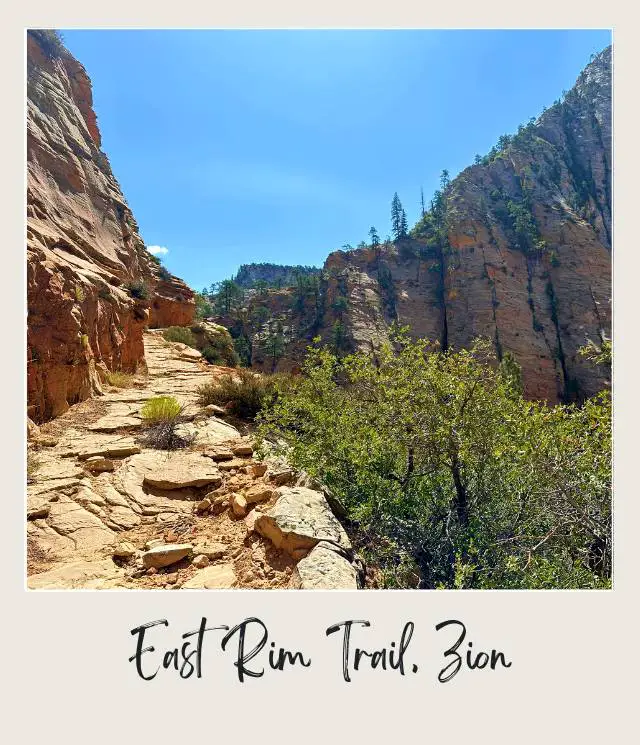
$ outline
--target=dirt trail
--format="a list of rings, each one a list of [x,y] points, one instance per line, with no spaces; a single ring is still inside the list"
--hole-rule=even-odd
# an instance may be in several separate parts
[[[32,588],[222,588],[233,587],[278,588],[289,586],[295,562],[251,529],[256,510],[267,510],[277,498],[269,473],[250,456],[250,440],[222,418],[210,415],[197,404],[196,388],[226,370],[206,365],[191,349],[164,341],[160,331],[145,332],[145,349],[148,373],[136,379],[135,387],[126,389],[109,388],[103,397],[86,400],[41,428],[38,437],[28,445],[39,464],[28,484],[27,523],[28,586]],[[138,442],[141,425],[140,410],[148,398],[160,394],[174,396],[184,405],[186,432],[196,437],[189,449],[170,452],[147,449]],[[186,557],[164,568],[145,568],[142,555],[149,541],[165,544],[191,544],[195,549]],[[253,487],[271,495],[243,516],[236,516],[228,501]]]

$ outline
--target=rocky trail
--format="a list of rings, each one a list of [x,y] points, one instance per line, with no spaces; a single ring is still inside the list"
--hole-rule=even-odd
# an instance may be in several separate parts
[[[349,539],[321,492],[312,489],[284,463],[255,460],[250,436],[226,421],[224,409],[201,407],[197,401],[197,387],[230,370],[205,364],[197,350],[163,340],[161,329],[144,332],[146,374],[135,379],[135,388],[108,388],[103,396],[74,405],[64,415],[31,431],[28,449],[36,466],[27,483],[27,550],[28,588],[35,589],[104,589],[357,588],[360,582]],[[184,406],[182,433],[193,438],[188,448],[168,452],[144,447],[139,440],[143,425],[140,410],[150,396],[172,395]]]

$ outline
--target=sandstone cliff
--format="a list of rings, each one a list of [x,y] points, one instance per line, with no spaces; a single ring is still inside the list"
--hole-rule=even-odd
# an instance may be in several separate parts
[[[405,239],[378,247],[336,252],[328,257],[321,277],[292,289],[250,295],[245,313],[223,320],[236,336],[244,335],[255,349],[251,362],[257,367],[279,369],[297,367],[310,340],[316,335],[342,349],[374,349],[387,338],[392,321],[409,326],[413,336],[438,340],[443,348],[468,346],[478,335],[493,340],[499,357],[509,350],[521,365],[525,395],[553,402],[587,397],[609,384],[608,371],[589,362],[576,351],[590,339],[597,343],[611,334],[611,48],[607,48],[587,66],[570,92],[512,137],[501,138],[501,145],[445,186],[434,207]]]
[[[193,292],[180,280],[168,274],[145,249],[135,221],[101,148],[100,134],[92,104],[91,83],[83,66],[59,43],[53,32],[29,31],[27,43],[27,192],[28,414],[39,422],[58,415],[74,403],[101,391],[100,370],[133,370],[145,361],[142,335],[144,327],[189,324],[194,314]]]

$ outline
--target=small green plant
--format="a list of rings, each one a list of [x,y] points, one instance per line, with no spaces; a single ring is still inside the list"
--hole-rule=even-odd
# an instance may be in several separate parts
[[[141,280],[134,280],[126,283],[125,286],[131,297],[138,299],[148,299],[149,295],[149,290],[146,284]]]
[[[101,299],[109,301],[112,300],[112,296],[110,291],[108,287],[106,285],[102,285],[99,290],[98,293],[98,297]]]
[[[130,388],[133,384],[134,376],[130,374],[119,371],[106,371],[105,376],[106,382],[111,386],[119,388]]]
[[[81,285],[77,284],[76,283],[74,290],[75,297],[77,302],[82,302],[85,298],[84,290],[83,289]]]
[[[172,276],[170,272],[163,266],[160,266],[159,270],[158,271],[158,276],[161,280],[166,281],[170,280]]]
[[[167,327],[163,333],[163,337],[166,341],[182,343],[194,348],[197,348],[197,340],[190,328],[178,326]]]
[[[90,348],[89,342],[89,338],[87,334],[82,334],[81,337],[81,344],[82,348],[86,350]]]
[[[178,428],[183,422],[183,408],[175,398],[170,396],[160,396],[148,400],[141,411],[144,427],[139,439],[144,446],[156,449],[167,450],[173,450],[189,446],[195,440],[195,434],[187,434],[180,432]]]
[[[146,402],[141,411],[143,421],[147,424],[154,424],[166,421],[176,420],[182,412],[182,408],[180,404],[174,397],[168,396],[158,396],[150,399]]]

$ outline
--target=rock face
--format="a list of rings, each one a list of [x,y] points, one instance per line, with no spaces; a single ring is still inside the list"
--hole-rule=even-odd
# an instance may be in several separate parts
[[[100,369],[133,371],[144,362],[143,329],[148,325],[178,325],[191,323],[195,308],[192,291],[182,282],[168,274],[145,249],[135,221],[101,148],[100,134],[92,104],[91,83],[82,65],[57,41],[51,32],[29,31],[27,42],[27,200],[28,414],[37,423],[59,415],[74,403],[101,391]]]
[[[443,348],[462,348],[480,336],[493,340],[498,357],[510,351],[521,366],[525,395],[551,402],[589,397],[609,383],[609,372],[576,353],[590,339],[597,343],[611,334],[611,48],[607,48],[586,67],[571,92],[534,120],[444,187],[445,209],[437,222],[434,210],[421,220],[407,239],[378,247],[336,252],[328,256],[322,276],[313,275],[306,286],[251,294],[247,299],[250,323],[242,324],[236,319],[218,319],[237,336],[245,336],[251,350],[251,365],[264,370],[296,369],[315,335],[344,351],[374,349],[387,339],[392,321],[409,326],[411,335],[438,341]]]

